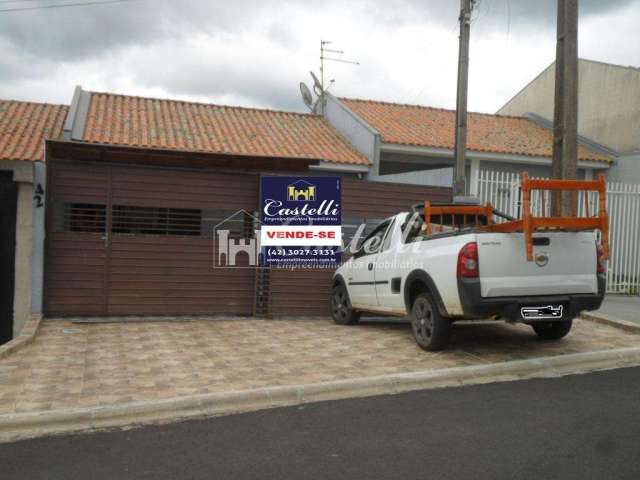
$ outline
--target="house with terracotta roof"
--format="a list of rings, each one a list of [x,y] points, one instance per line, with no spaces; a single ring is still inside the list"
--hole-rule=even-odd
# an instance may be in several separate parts
[[[392,178],[396,181],[415,183],[418,178],[427,182],[432,178],[441,176],[445,171],[451,177],[455,131],[455,111],[423,106],[336,97],[326,92],[324,105],[320,109],[328,122],[345,136],[372,164],[369,174],[369,178],[382,180]],[[477,193],[477,181],[480,169],[514,172],[526,171],[535,176],[550,176],[552,149],[552,132],[549,125],[534,116],[512,116],[477,113],[470,113],[468,122],[467,157],[467,188],[470,194]],[[614,161],[616,152],[581,137],[578,152],[579,159],[578,166],[580,178],[592,178],[595,173],[609,170]]]
[[[248,256],[240,254],[231,268],[216,266],[219,258],[229,258],[229,245],[216,242],[216,227],[224,222],[228,230],[226,238],[239,253],[253,240],[260,207],[260,180],[262,175],[312,176],[316,175],[341,177],[343,232],[349,232],[349,225],[374,224],[418,201],[450,201],[451,187],[434,187],[365,180],[372,163],[321,115],[219,105],[87,91],[76,87],[70,107],[18,102],[0,103],[0,159],[3,219],[14,230],[1,228],[0,260],[15,270],[11,284],[2,285],[7,300],[0,319],[6,331],[2,341],[17,336],[29,315],[64,316],[185,315],[235,315],[298,316],[326,314],[332,270],[272,271],[250,266]]]
[[[215,314],[252,315],[324,315],[331,272],[304,271],[288,272],[246,268],[222,269],[211,268],[222,247],[212,246],[215,226],[233,217],[231,236],[235,242],[250,242],[259,205],[261,175],[326,175],[342,177],[343,230],[348,233],[350,225],[373,224],[424,199],[449,202],[453,156],[454,112],[436,108],[333,97],[327,92],[322,112],[308,114],[86,91],[77,86],[70,106],[5,101],[0,103],[0,188],[2,215],[0,260],[3,272],[0,299],[3,341],[18,334],[30,315],[66,316]],[[480,168],[546,174],[551,161],[551,131],[542,122],[530,117],[469,114],[468,167],[471,194]],[[614,155],[608,150],[584,138],[579,149],[579,175],[587,177],[610,168]],[[291,287],[305,285],[305,293],[292,300]]]
[[[0,100],[0,334],[0,344],[18,335],[32,312],[32,290],[42,290],[41,279],[34,278],[33,271],[42,271],[43,253],[39,248],[44,237],[44,214],[45,192],[44,159],[46,140],[60,138],[68,107],[63,105],[54,105],[42,103]]]

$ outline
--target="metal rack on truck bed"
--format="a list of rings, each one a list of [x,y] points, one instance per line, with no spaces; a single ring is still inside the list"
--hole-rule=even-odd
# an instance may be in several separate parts
[[[606,205],[606,184],[604,175],[600,174],[596,180],[529,179],[527,172],[522,172],[521,177],[522,218],[514,219],[497,212],[490,203],[483,205],[452,204],[448,205],[433,205],[426,200],[424,204],[424,217],[426,234],[431,235],[435,230],[444,231],[444,224],[452,227],[461,226],[473,226],[481,231],[501,233],[522,232],[525,238],[526,257],[528,261],[533,261],[533,232],[554,230],[561,231],[575,231],[600,230],[604,260],[609,258],[609,244],[608,233],[609,223]],[[556,192],[568,191],[576,197],[578,191],[584,191],[584,216],[578,216],[576,209],[577,202],[575,197],[572,202],[574,210],[570,215],[562,215],[560,211],[560,201],[555,202],[552,214],[546,217],[546,198],[545,191]],[[534,215],[531,210],[532,202],[532,191],[540,190],[541,215]],[[591,216],[587,192],[598,192],[598,210],[596,215]],[[506,222],[496,224],[494,214],[507,218]],[[434,224],[439,226],[434,228]]]

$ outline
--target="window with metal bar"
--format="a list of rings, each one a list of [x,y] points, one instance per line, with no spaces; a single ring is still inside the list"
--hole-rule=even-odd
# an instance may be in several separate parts
[[[112,233],[117,234],[140,235],[166,235],[197,236],[201,235],[202,211],[198,209],[169,208],[114,205],[112,212]]]
[[[105,205],[99,204],[75,203],[59,203],[54,205],[53,230],[59,232],[98,233],[104,233],[106,226],[106,209]]]

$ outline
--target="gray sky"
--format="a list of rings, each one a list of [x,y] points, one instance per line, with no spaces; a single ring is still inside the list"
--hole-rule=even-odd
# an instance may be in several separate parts
[[[310,82],[308,70],[318,70],[320,38],[333,40],[336,48],[345,50],[345,58],[359,60],[361,66],[327,63],[327,78],[336,79],[332,91],[338,95],[454,108],[458,38],[458,0],[312,1],[237,0],[138,0],[110,5],[17,12],[0,12],[0,98],[69,103],[75,84],[91,90],[195,100],[217,103],[304,111],[297,86],[300,81]],[[472,110],[494,112],[551,62],[555,55],[555,0],[479,0],[472,25],[469,106]],[[584,58],[640,67],[637,26],[640,22],[640,0],[580,0],[579,55]],[[0,9],[69,2],[64,0],[0,2]]]

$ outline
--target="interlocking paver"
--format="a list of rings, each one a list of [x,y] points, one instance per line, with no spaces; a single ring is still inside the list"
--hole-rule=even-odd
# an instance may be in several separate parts
[[[416,347],[408,324],[393,322],[368,322],[352,327],[340,327],[325,319],[289,320],[231,319],[160,322],[95,324],[74,324],[67,320],[51,320],[43,322],[39,334],[32,344],[0,361],[0,414],[94,406],[281,385],[299,384],[482,364],[544,356],[627,347],[640,347],[640,336],[605,325],[577,320],[570,335],[560,342],[541,342],[527,326],[502,324],[456,325],[450,349],[429,354]]]

